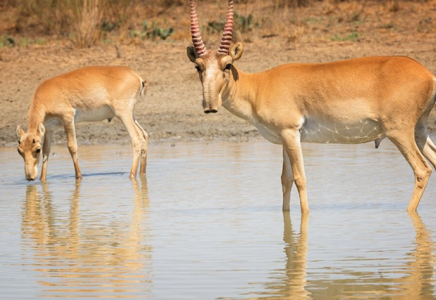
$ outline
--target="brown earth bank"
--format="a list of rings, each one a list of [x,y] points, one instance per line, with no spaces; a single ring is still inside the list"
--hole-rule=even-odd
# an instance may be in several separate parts
[[[257,131],[253,126],[222,109],[215,115],[204,115],[202,107],[201,87],[195,67],[186,56],[186,47],[192,44],[188,38],[161,41],[143,40],[121,40],[107,44],[100,43],[90,48],[77,48],[67,42],[52,40],[42,45],[33,44],[24,46],[0,47],[0,146],[16,146],[16,128],[18,124],[25,124],[30,100],[35,89],[42,80],[82,67],[92,65],[118,65],[129,66],[149,81],[149,89],[145,100],[136,104],[135,117],[149,133],[151,143],[166,140],[202,140],[223,139],[235,141],[243,141],[259,136]],[[362,10],[359,22],[341,21],[339,15],[331,25],[336,13],[314,3],[311,7],[296,9],[293,15],[303,20],[285,32],[281,28],[266,35],[260,28],[244,33],[237,32],[236,39],[244,42],[244,55],[235,65],[247,72],[258,72],[280,64],[292,62],[326,62],[363,56],[392,55],[408,56],[414,58],[436,75],[436,1],[423,2],[402,4],[399,11],[390,10],[378,3],[367,4]],[[118,119],[111,122],[85,123],[77,124],[77,135],[79,144],[105,143],[124,143],[130,141],[127,132]],[[177,7],[177,11],[186,26],[185,32],[189,37],[189,7]],[[219,37],[210,35],[206,41],[208,48],[218,47]],[[428,124],[432,131],[436,131],[436,109],[433,109]],[[55,142],[64,143],[66,138],[60,130],[55,137]],[[339,7],[339,11],[343,16],[347,9]],[[208,6],[198,10],[206,14]]]

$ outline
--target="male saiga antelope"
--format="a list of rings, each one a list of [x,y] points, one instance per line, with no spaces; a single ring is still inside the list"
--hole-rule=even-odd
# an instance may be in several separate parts
[[[77,147],[75,128],[75,123],[93,121],[111,120],[115,116],[121,120],[130,135],[133,147],[133,161],[130,174],[131,178],[136,176],[140,156],[141,158],[140,174],[145,174],[148,139],[148,134],[133,117],[133,111],[136,101],[146,95],[147,83],[132,70],[126,67],[94,66],[79,69],[47,80],[40,84],[34,93],[28,113],[27,132],[23,130],[21,126],[17,126],[18,144],[18,152],[23,157],[25,166],[25,175],[27,180],[35,180],[38,174],[38,165],[42,151],[43,160],[40,180],[45,182],[53,132],[56,128],[64,127],[66,135],[68,148],[72,158],[75,170],[75,175],[77,179],[83,178],[78,163]]]
[[[289,210],[291,188],[294,181],[297,187],[300,199],[301,210],[304,214],[309,211],[306,190],[306,181],[300,142],[333,143],[354,144],[375,141],[377,147],[385,137],[389,138],[397,147],[413,169],[415,177],[415,188],[408,208],[410,212],[416,210],[430,176],[431,169],[425,158],[436,168],[436,148],[429,137],[426,125],[427,118],[436,101],[436,77],[424,67],[414,60],[406,57],[368,57],[321,64],[285,64],[260,73],[246,74],[233,65],[243,54],[243,43],[237,43],[230,47],[232,38],[233,24],[233,1],[229,0],[227,19],[218,51],[208,51],[201,37],[194,0],[191,0],[191,33],[194,47],[188,47],[187,52],[189,59],[195,64],[203,89],[203,107],[205,113],[216,113],[221,105],[234,114],[252,123],[268,141],[283,145],[283,169],[281,178],[283,191],[283,210]]]

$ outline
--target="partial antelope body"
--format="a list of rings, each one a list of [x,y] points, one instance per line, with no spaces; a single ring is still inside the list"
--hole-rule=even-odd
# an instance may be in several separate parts
[[[53,132],[56,128],[63,127],[66,133],[67,144],[74,164],[76,179],[83,178],[78,163],[77,147],[75,128],[75,123],[90,121],[101,121],[106,119],[110,120],[115,116],[119,118],[126,128],[132,141],[133,149],[133,161],[129,177],[136,177],[140,157],[141,158],[140,175],[145,174],[148,142],[148,135],[134,118],[133,112],[136,101],[146,95],[147,83],[132,70],[126,67],[112,67],[94,66],[79,69],[44,81],[35,91],[28,113],[27,133],[19,126],[17,127],[18,143],[18,152],[24,158],[26,180],[35,180],[38,174],[37,170],[42,148],[43,161],[40,179],[45,182]]]
[[[194,0],[191,0],[191,30],[194,47],[188,47],[187,52],[189,58],[196,66],[203,89],[203,105],[205,113],[216,113],[221,105],[234,114],[254,124],[265,138],[271,142],[283,145],[283,168],[281,177],[283,190],[283,210],[289,210],[291,188],[294,181],[298,190],[302,212],[309,212],[306,189],[306,179],[300,142],[305,142],[354,144],[375,141],[376,148],[386,136],[394,143],[413,169],[415,177],[415,188],[407,210],[416,211],[432,171],[426,159],[436,168],[436,147],[429,137],[426,124],[428,116],[436,101],[436,77],[418,62],[406,57],[368,57],[321,64],[285,64],[257,74],[246,74],[232,64],[240,58],[243,52],[243,43],[238,43],[230,47],[231,33],[233,22],[233,1],[229,0],[227,20],[219,51],[208,51],[201,38]]]

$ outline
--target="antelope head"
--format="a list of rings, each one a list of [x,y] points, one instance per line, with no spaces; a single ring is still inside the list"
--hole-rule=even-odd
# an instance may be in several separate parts
[[[203,108],[205,113],[216,113],[222,104],[222,96],[229,85],[232,75],[235,70],[232,63],[241,57],[243,50],[243,43],[237,43],[231,47],[233,28],[233,0],[229,0],[227,17],[220,45],[218,51],[208,51],[201,37],[197,14],[194,0],[190,0],[191,8],[191,33],[193,46],[187,48],[187,54],[190,60],[194,63],[199,75],[203,90]]]
[[[40,124],[38,129],[36,133],[25,132],[20,125],[17,127],[18,145],[17,150],[19,154],[23,157],[25,166],[25,175],[27,180],[31,181],[35,180],[38,175],[38,164],[40,160],[42,147],[41,142],[45,132],[45,128],[43,124]]]

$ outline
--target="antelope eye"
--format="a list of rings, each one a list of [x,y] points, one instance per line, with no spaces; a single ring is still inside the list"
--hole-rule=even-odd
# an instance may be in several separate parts
[[[227,64],[224,70],[230,70],[232,66],[232,64]]]
[[[36,150],[36,154],[39,154],[41,151],[41,149],[39,148],[37,149]]]
[[[200,66],[198,65],[195,66],[196,69],[198,69],[196,70],[200,72],[201,70]]]

